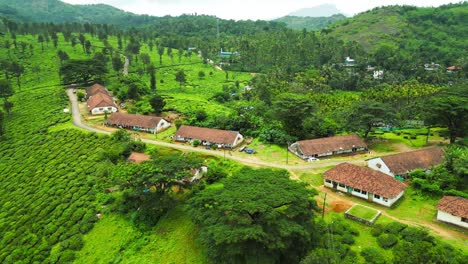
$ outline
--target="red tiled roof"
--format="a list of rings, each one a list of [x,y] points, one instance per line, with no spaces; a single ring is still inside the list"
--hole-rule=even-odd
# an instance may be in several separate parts
[[[468,218],[468,199],[460,197],[454,196],[444,196],[439,202],[436,207],[437,210],[443,211],[459,217]]]
[[[182,125],[178,130],[175,135],[177,137],[196,139],[206,141],[213,143],[233,145],[235,141],[239,134],[238,132],[232,131],[223,130],[207,128]]]
[[[143,153],[132,152],[130,156],[128,157],[127,161],[132,162],[138,164],[142,163],[144,161],[150,160],[151,158],[151,156]]]
[[[342,150],[349,150],[349,149],[362,147],[367,148],[366,143],[357,135],[348,135],[344,136],[338,136],[323,138],[308,140],[297,141],[300,151],[306,156],[319,154]]]
[[[111,115],[106,122],[109,125],[113,125],[129,127],[136,127],[152,129],[156,128],[159,123],[162,119],[161,117],[132,114],[122,113],[116,112],[111,114]]]
[[[94,95],[98,93],[103,93],[107,95],[109,95],[109,93],[107,89],[103,86],[99,84],[94,84],[86,90],[86,93],[87,97],[93,96]]]
[[[447,70],[454,71],[455,71],[461,70],[461,67],[455,66],[451,66],[447,67]]]
[[[89,98],[87,101],[88,110],[92,111],[91,110],[98,107],[117,107],[112,98],[112,97],[109,96],[102,93],[97,93]]]
[[[386,198],[396,198],[406,187],[406,185],[392,177],[384,173],[367,168],[347,163],[343,163],[325,172],[324,177],[325,179],[334,181],[358,189],[366,191],[370,193],[376,194]]]
[[[444,153],[440,148],[434,147],[420,150],[397,154],[381,157],[381,158],[393,174],[402,175],[407,173],[415,169],[427,169],[432,166],[437,165],[443,162],[444,158]]]

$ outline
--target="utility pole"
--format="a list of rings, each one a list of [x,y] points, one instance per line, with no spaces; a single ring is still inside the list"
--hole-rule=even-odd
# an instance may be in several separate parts
[[[324,201],[323,201],[322,216],[322,221],[324,219],[325,207],[326,200],[327,194],[325,191]]]

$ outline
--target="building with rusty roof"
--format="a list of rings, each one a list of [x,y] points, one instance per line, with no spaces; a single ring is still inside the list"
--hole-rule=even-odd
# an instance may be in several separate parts
[[[305,160],[310,158],[314,158],[330,156],[334,155],[351,154],[367,150],[367,144],[357,135],[347,135],[343,136],[338,136],[323,138],[307,140],[298,141],[290,145],[288,149],[293,153],[299,157]]]
[[[99,93],[102,93],[109,96],[110,95],[108,89],[103,86],[99,84],[95,84],[86,89],[86,98],[88,98]]]
[[[114,101],[112,97],[106,94],[102,93],[97,93],[88,98],[87,102],[87,106],[88,110],[92,115],[96,115],[100,114],[117,112],[118,110],[117,106]]]
[[[439,202],[436,207],[438,211],[437,218],[438,220],[463,227],[468,229],[468,199],[462,197],[452,196],[444,196]]]
[[[219,147],[229,148],[233,148],[239,144],[243,141],[243,136],[239,132],[207,128],[182,125],[175,134],[174,138],[176,141],[191,142],[194,140],[199,140],[201,144],[206,145],[213,145],[211,144],[219,145]]]
[[[373,169],[380,171],[387,174],[391,176],[406,176],[410,172],[416,169],[420,169],[427,170],[434,166],[438,165],[442,163],[444,159],[444,153],[441,149],[436,147],[433,147],[414,151],[397,154],[374,158],[367,160],[368,166]]]
[[[139,164],[143,162],[151,159],[151,156],[147,154],[135,152],[132,152],[130,156],[127,159],[128,162]]]
[[[152,133],[156,133],[160,131],[164,130],[171,126],[169,122],[160,117],[134,114],[120,113],[112,113],[110,117],[106,120],[106,125],[111,126],[122,128],[130,129],[138,131],[143,131]]]
[[[405,184],[386,174],[368,168],[346,163],[342,163],[324,173],[324,186],[355,196],[389,207],[402,197],[406,186]]]

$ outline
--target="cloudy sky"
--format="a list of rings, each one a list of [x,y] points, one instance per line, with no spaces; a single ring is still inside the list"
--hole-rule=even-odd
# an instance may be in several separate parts
[[[438,6],[443,4],[460,2],[451,0],[238,0],[234,1],[220,0],[61,0],[73,4],[86,4],[103,3],[111,5],[124,10],[139,14],[147,14],[156,16],[189,14],[193,13],[215,15],[219,18],[240,20],[241,19],[271,19],[280,17],[302,8],[308,8],[327,3],[335,4],[339,10],[346,14],[351,15],[368,10],[377,6],[390,5],[396,5]]]

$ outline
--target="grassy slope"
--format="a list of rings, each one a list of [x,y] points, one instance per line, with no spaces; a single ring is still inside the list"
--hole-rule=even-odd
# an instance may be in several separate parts
[[[181,205],[170,211],[150,232],[142,232],[137,229],[127,220],[116,214],[104,215],[103,219],[98,222],[95,227],[85,238],[85,246],[77,255],[76,263],[110,263],[114,262],[135,263],[208,263],[202,248],[196,242],[197,229],[184,212]]]

